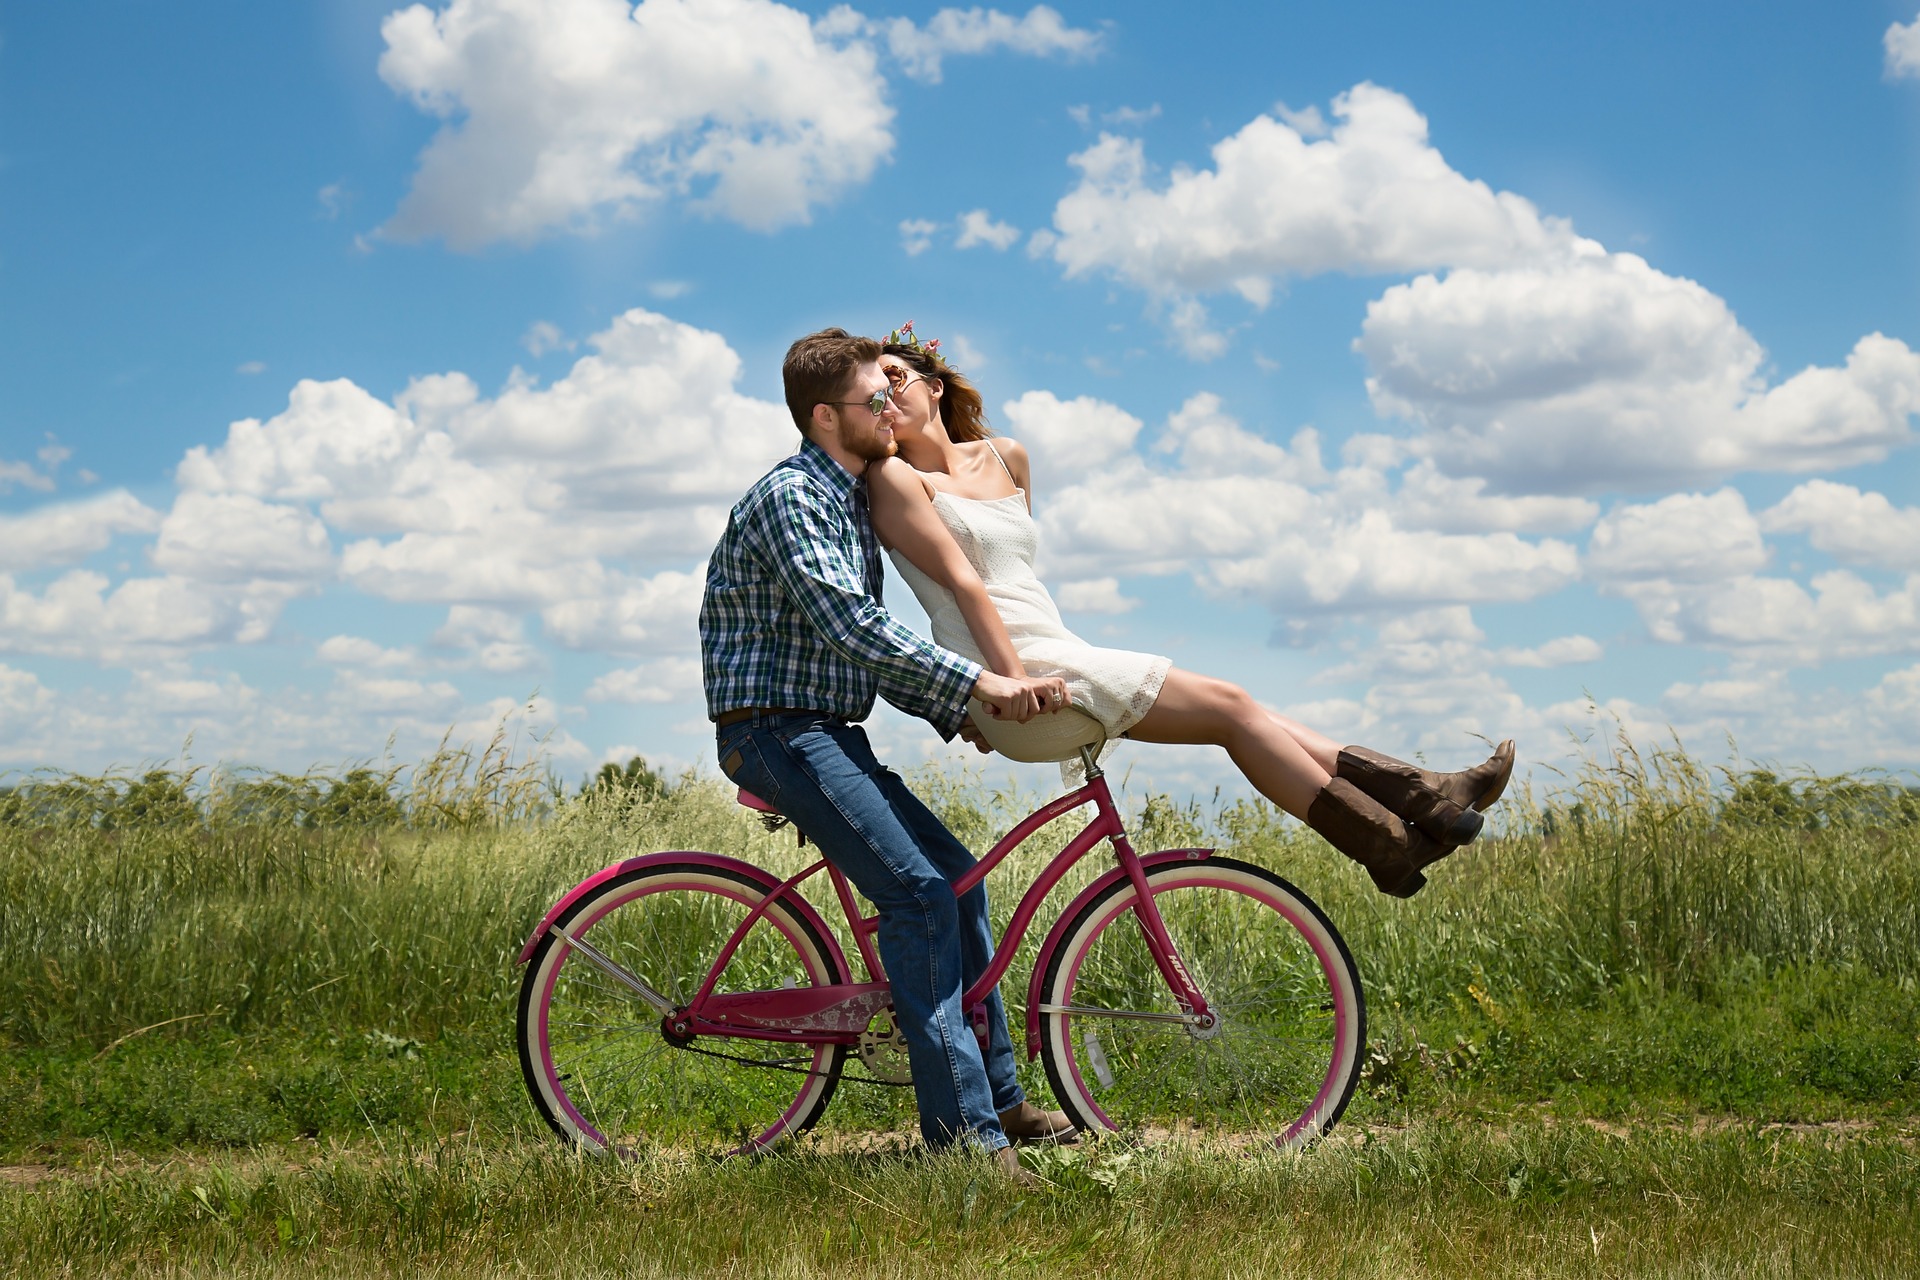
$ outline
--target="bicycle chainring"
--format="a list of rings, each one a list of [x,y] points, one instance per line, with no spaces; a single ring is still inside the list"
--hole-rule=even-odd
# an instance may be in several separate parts
[[[861,1059],[868,1072],[874,1079],[893,1084],[911,1084],[912,1076],[905,1039],[894,1020],[890,1009],[874,1016],[860,1036],[858,1047]]]

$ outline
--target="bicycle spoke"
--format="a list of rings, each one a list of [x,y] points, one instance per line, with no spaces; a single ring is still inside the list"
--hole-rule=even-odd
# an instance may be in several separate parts
[[[1047,1007],[1068,1006],[1072,1016],[1043,1013],[1042,1049],[1057,1093],[1083,1123],[1162,1124],[1199,1131],[1293,1132],[1337,1067],[1342,1090],[1334,1110],[1315,1113],[1317,1132],[1339,1114],[1359,1063],[1352,1049],[1364,1033],[1341,1038],[1342,1016],[1320,954],[1344,954],[1329,931],[1321,952],[1298,930],[1300,917],[1330,930],[1298,893],[1259,868],[1223,859],[1200,868],[1162,867],[1149,872],[1156,907],[1177,955],[1217,1021],[1210,1029],[1154,1020],[1105,1017],[1087,1010],[1166,1011],[1176,1007],[1133,912],[1090,902],[1076,919],[1077,954],[1056,961],[1042,987]],[[1266,894],[1292,893],[1299,916],[1281,913]],[[1086,1037],[1098,1028],[1097,1055],[1088,1053]],[[1078,1065],[1070,1075],[1061,1070],[1069,1053]]]
[[[592,1128],[576,1136],[598,1146],[644,1132],[653,1140],[755,1146],[812,1121],[833,1093],[846,1048],[704,1036],[685,1046],[667,1040],[658,1021],[637,1013],[634,996],[550,936],[523,983],[521,1026],[530,1089],[555,1128],[572,1137],[579,1128],[558,1096],[563,1093]],[[744,873],[663,862],[602,886],[575,914],[594,921],[585,940],[682,1008],[705,980],[714,957],[767,889]],[[763,991],[791,984],[847,980],[830,960],[824,939],[783,904],[775,904],[744,934],[714,989],[718,991]]]

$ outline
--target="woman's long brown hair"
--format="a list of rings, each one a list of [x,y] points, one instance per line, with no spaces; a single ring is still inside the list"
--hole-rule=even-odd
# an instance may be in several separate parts
[[[938,356],[905,344],[889,343],[882,346],[882,356],[892,356],[924,378],[942,383],[943,391],[938,403],[941,419],[950,439],[957,443],[982,440],[993,434],[987,424],[982,395],[972,383]]]

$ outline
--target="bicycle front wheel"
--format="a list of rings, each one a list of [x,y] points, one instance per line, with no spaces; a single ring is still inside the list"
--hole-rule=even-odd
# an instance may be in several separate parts
[[[549,930],[528,962],[519,1005],[518,1036],[523,1075],[536,1106],[557,1134],[591,1150],[627,1150],[650,1142],[729,1152],[758,1149],[812,1126],[833,1096],[847,1048],[704,1035],[676,1041],[651,1006],[555,932]],[[555,923],[683,1008],[692,1000],[729,936],[772,886],[740,871],[692,863],[661,863],[622,873],[573,905]],[[849,976],[811,922],[782,902],[772,905],[753,926],[723,971],[716,993],[844,983]]]
[[[1190,1025],[1153,960],[1135,913],[1138,898],[1131,882],[1122,878],[1062,925],[1041,985],[1042,1057],[1057,1099],[1081,1128],[1228,1141],[1253,1135],[1284,1148],[1305,1145],[1331,1129],[1349,1102],[1362,1062],[1366,1019],[1359,975],[1349,952],[1331,922],[1306,895],[1277,875],[1230,857],[1157,865],[1146,872],[1149,891],[1185,966],[1217,1021],[1207,1029]]]

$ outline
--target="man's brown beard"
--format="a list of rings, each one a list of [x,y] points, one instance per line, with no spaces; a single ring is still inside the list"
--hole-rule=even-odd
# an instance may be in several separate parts
[[[842,444],[849,452],[869,462],[877,461],[895,455],[898,450],[897,441],[890,435],[883,443],[878,439],[877,432],[857,442],[847,440],[843,432]]]

